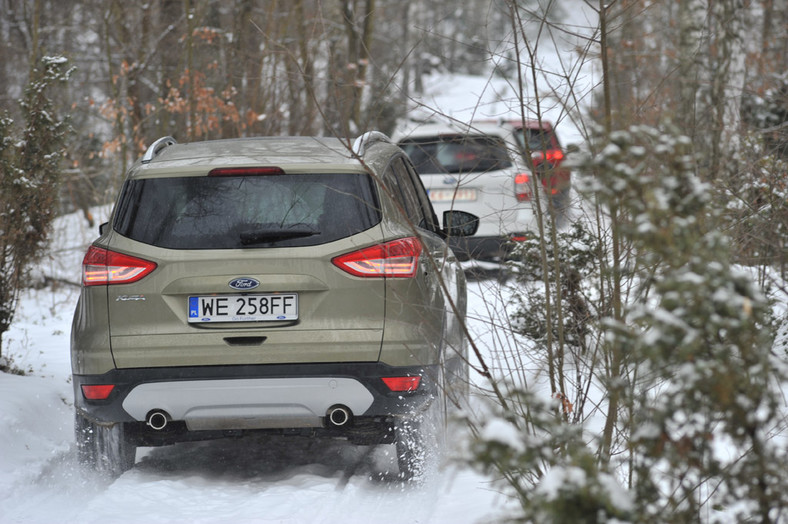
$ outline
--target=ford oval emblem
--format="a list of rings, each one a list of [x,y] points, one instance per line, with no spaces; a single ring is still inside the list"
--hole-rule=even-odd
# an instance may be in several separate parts
[[[254,278],[248,277],[241,277],[233,279],[229,283],[229,287],[238,290],[248,290],[253,289],[259,286],[260,282]]]

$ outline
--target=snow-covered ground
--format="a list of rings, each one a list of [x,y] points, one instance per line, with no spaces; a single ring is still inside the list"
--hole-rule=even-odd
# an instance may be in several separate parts
[[[491,480],[449,459],[436,475],[417,487],[379,479],[396,462],[386,448],[354,448],[338,442],[259,439],[218,441],[139,450],[136,467],[113,482],[77,465],[73,437],[73,413],[69,353],[70,322],[78,294],[77,282],[84,250],[97,233],[77,214],[59,219],[50,256],[35,271],[36,278],[47,276],[61,283],[23,293],[11,331],[3,339],[3,355],[12,357],[15,365],[28,371],[26,377],[0,373],[0,523],[137,523],[141,522],[242,523],[461,523],[488,522],[506,513],[510,503],[497,489]],[[410,117],[418,119],[442,114],[456,119],[517,117],[512,108],[518,97],[513,84],[504,80],[451,75],[427,79],[427,90]],[[477,342],[490,353],[511,343],[504,334],[491,328],[491,317],[504,310],[505,292],[493,281],[469,282],[469,320]],[[558,133],[565,145],[580,139],[562,105],[545,106],[545,116],[559,125]],[[540,68],[559,71],[574,60],[575,43],[567,42],[563,61],[553,47],[540,60]],[[571,23],[593,27],[581,2],[577,2],[578,9],[567,9],[567,16],[581,17]],[[542,93],[564,93],[546,76],[538,89]],[[590,72],[579,76],[577,91],[587,92],[593,83]],[[97,213],[97,223],[106,219],[107,209]],[[463,440],[464,430],[452,434],[454,441]]]
[[[4,337],[2,354],[12,358],[15,365],[29,372],[26,376],[0,373],[0,523],[137,523],[141,522],[238,523],[369,523],[463,523],[486,522],[507,509],[507,501],[488,479],[447,458],[442,468],[421,486],[404,485],[381,478],[388,469],[397,468],[389,446],[371,448],[304,439],[257,439],[217,441],[139,450],[136,467],[113,482],[78,465],[74,446],[72,388],[70,381],[69,338],[71,317],[78,297],[78,288],[67,283],[23,293],[12,329]],[[81,259],[86,247],[95,234],[78,214],[58,220],[51,254],[35,273],[77,283]],[[488,335],[489,315],[486,304],[499,289],[492,281],[470,283],[471,316],[482,341]],[[462,439],[462,430],[453,437]]]

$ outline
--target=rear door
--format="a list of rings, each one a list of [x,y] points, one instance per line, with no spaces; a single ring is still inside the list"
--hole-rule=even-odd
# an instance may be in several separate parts
[[[436,363],[441,349],[445,325],[447,307],[444,293],[441,286],[441,279],[446,273],[451,280],[453,266],[456,260],[443,239],[437,234],[438,228],[434,213],[425,197],[423,187],[417,186],[418,178],[409,168],[405,157],[395,157],[384,175],[384,181],[391,190],[395,200],[406,214],[412,228],[411,233],[419,236],[423,249],[415,279],[387,279],[388,308],[387,312],[386,343],[403,345],[418,356],[418,361],[427,364]],[[393,327],[398,324],[399,330]]]
[[[378,279],[356,279],[332,266],[331,260],[338,255],[381,240],[380,217],[375,190],[367,174],[288,174],[280,173],[243,176],[157,178],[131,181],[125,189],[113,226],[110,249],[155,262],[158,268],[138,283],[108,286],[112,352],[118,368],[138,367],[377,361],[380,352],[384,313],[384,282]]]

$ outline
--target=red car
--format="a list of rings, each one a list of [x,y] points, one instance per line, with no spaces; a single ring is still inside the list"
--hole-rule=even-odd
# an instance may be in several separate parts
[[[551,122],[546,121],[528,120],[524,122],[520,119],[500,122],[503,127],[510,127],[516,142],[524,155],[530,153],[535,170],[547,192],[552,198],[556,209],[563,210],[570,205],[571,175],[570,170],[563,166],[565,155]]]

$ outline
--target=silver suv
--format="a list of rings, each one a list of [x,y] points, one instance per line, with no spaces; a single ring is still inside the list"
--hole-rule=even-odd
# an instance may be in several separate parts
[[[434,208],[440,212],[460,208],[470,211],[481,218],[477,236],[450,238],[454,251],[463,259],[475,259],[499,262],[506,259],[512,242],[522,240],[537,231],[535,199],[542,198],[542,209],[547,209],[544,192],[533,179],[533,172],[524,161],[522,146],[523,126],[519,127],[519,134],[513,125],[497,122],[475,122],[471,124],[453,123],[417,123],[403,126],[395,136],[399,144],[410,158],[422,179]]]
[[[418,476],[424,469],[425,413],[431,421],[443,421],[447,405],[462,403],[467,392],[467,352],[462,328],[466,299],[464,274],[445,238],[473,234],[478,224],[476,217],[456,210],[443,215],[448,228],[440,228],[425,191],[407,156],[384,135],[372,132],[352,142],[326,138],[255,138],[180,144],[168,136],[155,142],[129,171],[109,222],[88,250],[83,262],[83,287],[73,320],[71,347],[78,452],[82,461],[116,476],[134,465],[136,448],[262,432],[346,439],[359,444],[396,444],[402,478]]]

